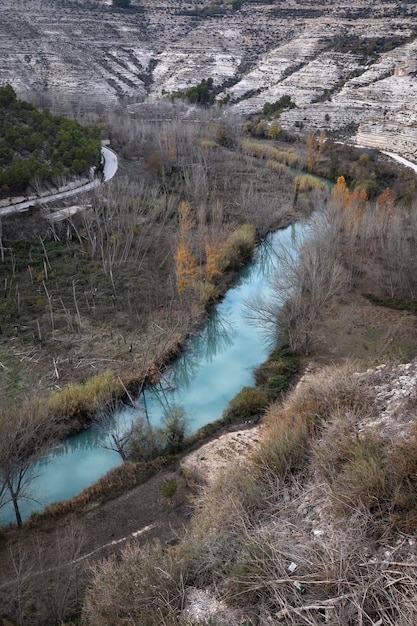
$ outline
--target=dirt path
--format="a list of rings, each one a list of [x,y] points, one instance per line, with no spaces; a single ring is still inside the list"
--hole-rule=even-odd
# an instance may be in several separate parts
[[[185,456],[177,470],[162,472],[136,488],[102,505],[97,505],[86,513],[56,522],[50,521],[42,524],[36,529],[23,528],[22,531],[13,530],[5,534],[0,544],[0,605],[2,592],[7,593],[16,586],[17,574],[9,555],[24,553],[27,560],[33,563],[26,577],[34,585],[48,576],[59,576],[71,565],[81,565],[87,568],[96,561],[117,553],[132,542],[141,545],[154,541],[168,544],[176,541],[184,532],[191,517],[196,488],[212,482],[231,463],[244,461],[248,454],[258,443],[262,428],[259,424],[253,428],[225,433]],[[161,496],[161,486],[169,478],[176,478],[178,485],[177,492],[171,500]],[[71,537],[72,545],[58,563],[55,558],[57,546],[67,544],[68,533]],[[41,564],[36,560],[40,545],[44,554]],[[80,544],[76,551],[75,542]]]

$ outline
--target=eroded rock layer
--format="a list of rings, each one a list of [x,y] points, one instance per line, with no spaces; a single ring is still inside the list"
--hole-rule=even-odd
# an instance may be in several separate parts
[[[288,94],[298,106],[281,117],[290,128],[314,129],[341,132],[363,144],[399,152],[410,159],[414,157],[416,142],[417,41],[415,29],[417,6],[414,2],[379,2],[373,5],[357,0],[347,4],[339,0],[318,4],[308,0],[256,2],[252,1],[208,3],[204,0],[132,0],[130,9],[113,9],[110,0],[3,0],[0,7],[0,84],[10,82],[21,97],[29,92],[58,94],[74,107],[80,102],[104,106],[123,100],[138,102],[196,84],[204,78],[212,77],[221,90],[219,99],[229,95],[231,104],[238,112],[249,113],[260,110],[266,101],[272,102]]]

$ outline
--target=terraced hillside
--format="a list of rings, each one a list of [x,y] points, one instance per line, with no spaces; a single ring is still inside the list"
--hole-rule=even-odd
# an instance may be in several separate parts
[[[417,70],[416,7],[414,2],[379,1],[371,4],[358,0],[348,3],[326,0],[319,4],[309,0],[270,0],[266,2],[217,0],[210,4],[205,0],[132,0],[130,9],[113,9],[110,0],[2,0],[0,11],[0,83],[10,82],[21,97],[31,91],[64,95],[67,101],[76,106],[81,102],[108,105],[118,101],[139,102],[158,97],[163,93],[188,87],[210,76],[223,90],[219,98],[229,95],[231,104],[236,110],[247,113],[259,110],[265,101],[274,101],[288,93],[298,106],[283,116],[284,124],[291,128],[326,128],[328,132],[337,131],[369,145],[395,150],[413,158],[417,143],[416,114]]]

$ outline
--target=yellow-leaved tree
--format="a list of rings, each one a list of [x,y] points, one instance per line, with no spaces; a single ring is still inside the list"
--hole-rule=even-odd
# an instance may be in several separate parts
[[[179,238],[175,261],[176,265],[176,270],[177,290],[179,294],[183,294],[187,289],[195,286],[195,282],[198,274],[198,268],[196,260],[191,251],[191,234],[194,224],[190,211],[189,203],[182,201],[178,205],[179,223]]]
[[[204,277],[208,282],[212,281],[215,276],[221,275],[220,262],[223,256],[224,250],[224,245],[222,242],[216,241],[212,239],[211,241],[206,241],[205,247],[206,257],[206,263],[205,268]]]
[[[308,172],[313,172],[317,170],[320,159],[323,152],[326,140],[326,136],[323,130],[317,140],[313,133],[308,133],[306,137],[307,157],[307,168]]]

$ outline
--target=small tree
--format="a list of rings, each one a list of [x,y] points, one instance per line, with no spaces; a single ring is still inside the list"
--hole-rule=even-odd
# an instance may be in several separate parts
[[[165,449],[168,454],[176,454],[181,448],[185,438],[187,423],[185,412],[181,407],[173,406],[165,412],[162,419],[163,423],[163,431],[165,442]]]
[[[50,418],[46,417],[39,405],[34,404],[9,408],[0,407],[0,508],[12,502],[18,527],[22,525],[22,520],[19,503],[22,499],[35,500],[30,491],[30,486],[36,475],[35,464],[49,450],[59,437],[60,429]]]
[[[336,251],[333,246],[333,242],[326,237],[326,231],[324,227],[321,234],[318,229],[311,237],[301,243],[298,252],[298,258],[290,257],[284,263],[282,273],[278,275],[275,281],[275,288],[285,302],[278,312],[277,319],[278,324],[286,334],[293,349],[302,348],[307,356],[310,352],[312,334],[317,322],[325,307],[346,282],[347,278],[346,272],[336,258]]]
[[[280,123],[276,121],[271,123],[268,130],[268,136],[269,138],[274,140],[278,139],[278,138],[282,131],[282,127]]]
[[[164,447],[164,436],[162,430],[163,429],[152,427],[144,417],[139,417],[135,422],[130,432],[130,437],[128,447],[128,455],[130,459],[137,461],[148,461],[162,454]]]
[[[112,0],[112,6],[118,8],[128,8],[130,5],[131,0]]]
[[[0,108],[5,108],[9,105],[14,101],[16,100],[16,94],[11,85],[7,83],[4,87],[0,87]]]
[[[303,350],[306,355],[310,354],[313,331],[325,307],[347,282],[347,273],[337,259],[337,247],[334,238],[330,236],[331,228],[327,218],[323,217],[308,234],[290,248],[283,249],[278,256],[279,269],[273,282],[273,295],[266,300],[260,298],[247,304],[252,313],[248,314],[263,325],[267,334],[275,343],[278,337],[288,342],[292,351]]]
[[[165,498],[170,499],[171,503],[174,495],[176,494],[178,486],[178,482],[176,478],[169,478],[164,481],[161,486],[161,495]]]

